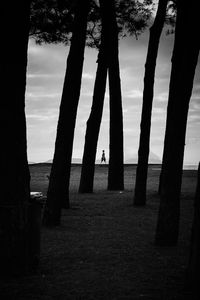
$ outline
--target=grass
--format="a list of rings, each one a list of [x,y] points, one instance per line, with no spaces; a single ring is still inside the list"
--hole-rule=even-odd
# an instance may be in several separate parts
[[[192,299],[190,294],[184,289],[186,268],[188,259],[191,228],[193,213],[193,202],[196,185],[197,170],[184,170],[183,175],[181,202],[181,212],[179,241],[177,247],[155,247],[154,239],[159,203],[159,198],[157,194],[159,174],[159,169],[154,166],[149,166],[148,193],[148,199],[145,207],[132,207],[135,175],[135,166],[125,166],[125,190],[121,192],[111,192],[106,190],[107,180],[107,166],[96,166],[94,189],[94,194],[78,194],[78,187],[80,175],[80,165],[74,165],[71,170],[70,197],[71,209],[63,211],[62,220],[62,225],[53,229],[42,227],[41,232],[41,251],[40,268],[38,273],[20,278],[6,279],[2,281],[0,291],[1,299],[38,300],[48,300],[52,299],[61,300],[75,299],[79,300],[100,299],[161,299],[165,300],[180,299]],[[31,190],[46,193],[48,185],[48,180],[47,176],[50,172],[50,165],[30,165],[31,177]]]

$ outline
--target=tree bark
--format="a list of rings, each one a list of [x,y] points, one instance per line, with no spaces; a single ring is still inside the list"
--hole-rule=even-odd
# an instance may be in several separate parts
[[[84,152],[83,156],[81,176],[79,190],[80,193],[92,193],[93,191],[94,174],[95,170],[95,164],[97,145],[100,127],[101,122],[102,118],[103,108],[106,86],[107,73],[108,63],[108,45],[109,37],[108,33],[109,19],[109,15],[107,12],[107,5],[105,0],[101,0],[100,4],[102,19],[102,24],[101,43],[98,58],[98,63],[95,82],[93,96],[93,101],[90,115],[87,124],[85,139]]]
[[[175,41],[172,60],[172,69],[170,81],[170,86],[167,113],[167,120],[165,136],[162,171],[161,190],[160,203],[158,219],[155,239],[155,243],[158,245],[172,246],[177,244],[179,229],[180,203],[180,197],[184,151],[186,128],[189,103],[192,91],[196,65],[197,65],[199,50],[199,38],[197,30],[199,24],[198,23],[197,8],[194,0],[190,4],[190,9],[195,14],[188,14],[188,8],[187,1],[182,1],[178,2],[177,13],[177,21],[175,33]],[[186,43],[185,38],[186,36],[190,36],[190,43]]]
[[[75,124],[80,93],[84,54],[87,23],[87,18],[89,7],[89,0],[85,1],[78,0],[77,8],[74,21],[74,26],[72,39],[69,53],[67,61],[67,67],[65,76],[59,116],[54,156],[47,195],[47,208],[44,215],[44,223],[50,226],[59,225],[61,217],[61,208],[69,208],[69,187],[71,163],[73,144]]]
[[[164,24],[165,20],[166,13],[166,9],[168,0],[160,0],[158,6],[157,12],[154,23],[150,29],[150,34],[147,55],[145,67],[144,84],[143,97],[143,103],[141,120],[140,129],[140,138],[138,154],[138,163],[136,173],[136,177],[134,197],[134,205],[140,206],[146,204],[146,193],[147,179],[148,169],[149,147],[150,140],[151,118],[152,108],[154,89],[154,83],[156,64],[157,57],[160,38]]]
[[[110,14],[110,36],[109,59],[109,67],[108,71],[109,79],[110,106],[110,134],[109,157],[108,182],[108,190],[124,190],[124,161],[123,138],[123,122],[122,103],[121,88],[120,73],[119,64],[118,41],[118,29],[116,19],[115,10],[115,6],[114,1],[109,1],[108,5],[108,9]]]
[[[1,61],[0,65],[1,79],[1,96],[3,96],[1,103],[1,141],[2,145],[1,150],[1,172],[3,175],[1,179],[0,221],[0,276],[22,274],[28,270],[28,248],[27,239],[28,217],[28,208],[30,193],[30,177],[27,156],[26,126],[25,111],[25,97],[26,79],[27,57],[28,37],[29,29],[30,1],[26,0],[19,1],[21,2],[12,1],[12,3],[5,1],[1,4],[2,14],[1,21],[2,34],[1,38],[3,42],[1,49]],[[10,29],[14,27],[18,34],[12,35]]]

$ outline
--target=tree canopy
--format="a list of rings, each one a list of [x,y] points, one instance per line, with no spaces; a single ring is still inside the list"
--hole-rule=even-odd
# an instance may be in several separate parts
[[[33,37],[38,44],[47,43],[62,43],[66,45],[70,43],[73,26],[74,15],[76,6],[78,0],[69,1],[71,0],[33,0],[31,4],[30,31],[30,37]],[[116,14],[119,32],[119,37],[123,37],[131,35],[135,35],[136,38],[145,30],[151,20],[154,7],[153,0],[115,0],[116,10]],[[98,0],[90,0],[90,9],[88,17],[87,32],[87,39],[86,43],[88,47],[99,48],[101,36],[101,23],[99,3]]]

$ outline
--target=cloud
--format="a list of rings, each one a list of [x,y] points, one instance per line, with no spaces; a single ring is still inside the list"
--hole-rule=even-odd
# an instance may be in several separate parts
[[[39,73],[38,75],[38,73],[32,74],[28,73],[27,75],[27,79],[29,80],[34,79],[45,79],[49,80],[47,79],[63,78],[61,74],[43,74]]]
[[[43,98],[50,98],[61,97],[61,93],[39,93],[27,92],[26,95],[27,99],[37,100],[41,100]]]
[[[167,102],[168,100],[168,92],[163,92],[158,94],[154,97],[154,101],[161,102]]]
[[[93,80],[94,79],[94,75],[90,73],[83,73],[82,78],[83,79],[89,80]]]
[[[125,92],[124,96],[128,98],[134,98],[139,99],[143,97],[143,93],[142,91],[137,89],[135,89],[131,90],[127,91],[129,92]]]
[[[26,110],[28,141],[28,149],[29,159],[33,161],[40,161],[49,159],[53,156],[60,103],[66,67],[67,56],[70,48],[62,45],[35,45],[34,41],[30,40],[29,44],[28,65],[26,100]],[[147,30],[137,41],[132,37],[120,41],[120,67],[122,94],[124,129],[124,145],[125,155],[137,152],[139,140],[142,105],[143,89],[143,82],[147,49],[149,33]],[[163,142],[165,130],[166,114],[170,74],[171,70],[171,57],[173,46],[173,36],[167,36],[163,32],[159,49],[159,53],[157,62],[152,116],[151,137],[151,150],[161,157],[163,148]],[[76,125],[73,154],[76,157],[81,157],[83,152],[86,123],[90,113],[91,109],[94,85],[97,66],[97,58],[98,52],[93,49],[86,49],[83,70],[83,77],[79,104]],[[200,160],[199,151],[195,150],[199,144],[198,137],[200,130],[200,101],[199,97],[200,87],[200,74],[198,65],[194,81],[194,85],[188,118],[186,157],[191,156],[191,160]],[[109,100],[108,81],[106,91],[102,122],[99,137],[97,155],[101,156],[101,150],[105,149],[108,155],[109,143]],[[189,153],[194,153],[194,159]]]
[[[52,113],[52,112],[51,110],[50,114],[45,114],[47,115],[36,113],[38,114],[26,114],[26,116],[27,120],[34,121],[34,125],[35,123],[35,121],[42,121],[42,122],[44,121],[51,122],[51,120],[57,120],[57,112],[56,114]]]

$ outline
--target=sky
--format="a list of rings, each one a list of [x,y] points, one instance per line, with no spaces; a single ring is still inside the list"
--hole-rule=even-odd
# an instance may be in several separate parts
[[[28,58],[26,100],[27,140],[28,156],[28,160],[32,162],[42,162],[53,158],[59,109],[69,47],[60,44],[56,45],[36,45],[33,39],[29,39]],[[143,86],[144,68],[147,50],[149,34],[148,30],[136,39],[133,37],[125,38],[120,40],[119,47],[120,68],[122,95],[124,130],[124,157],[125,161],[130,160],[137,155],[139,141]],[[166,35],[164,31],[161,40],[157,62],[152,117],[150,151],[161,159],[162,157],[166,118],[166,114],[171,66],[171,59],[174,35]],[[75,133],[73,149],[73,158],[82,158],[83,152],[86,123],[90,113],[96,69],[97,50],[86,48],[82,81],[81,93],[79,102]],[[200,159],[200,61],[196,70],[192,96],[190,102],[187,128],[184,164],[193,164],[197,165]],[[106,154],[107,160],[109,155],[109,93],[107,88],[102,121],[97,149],[97,159],[100,159],[103,148]]]

